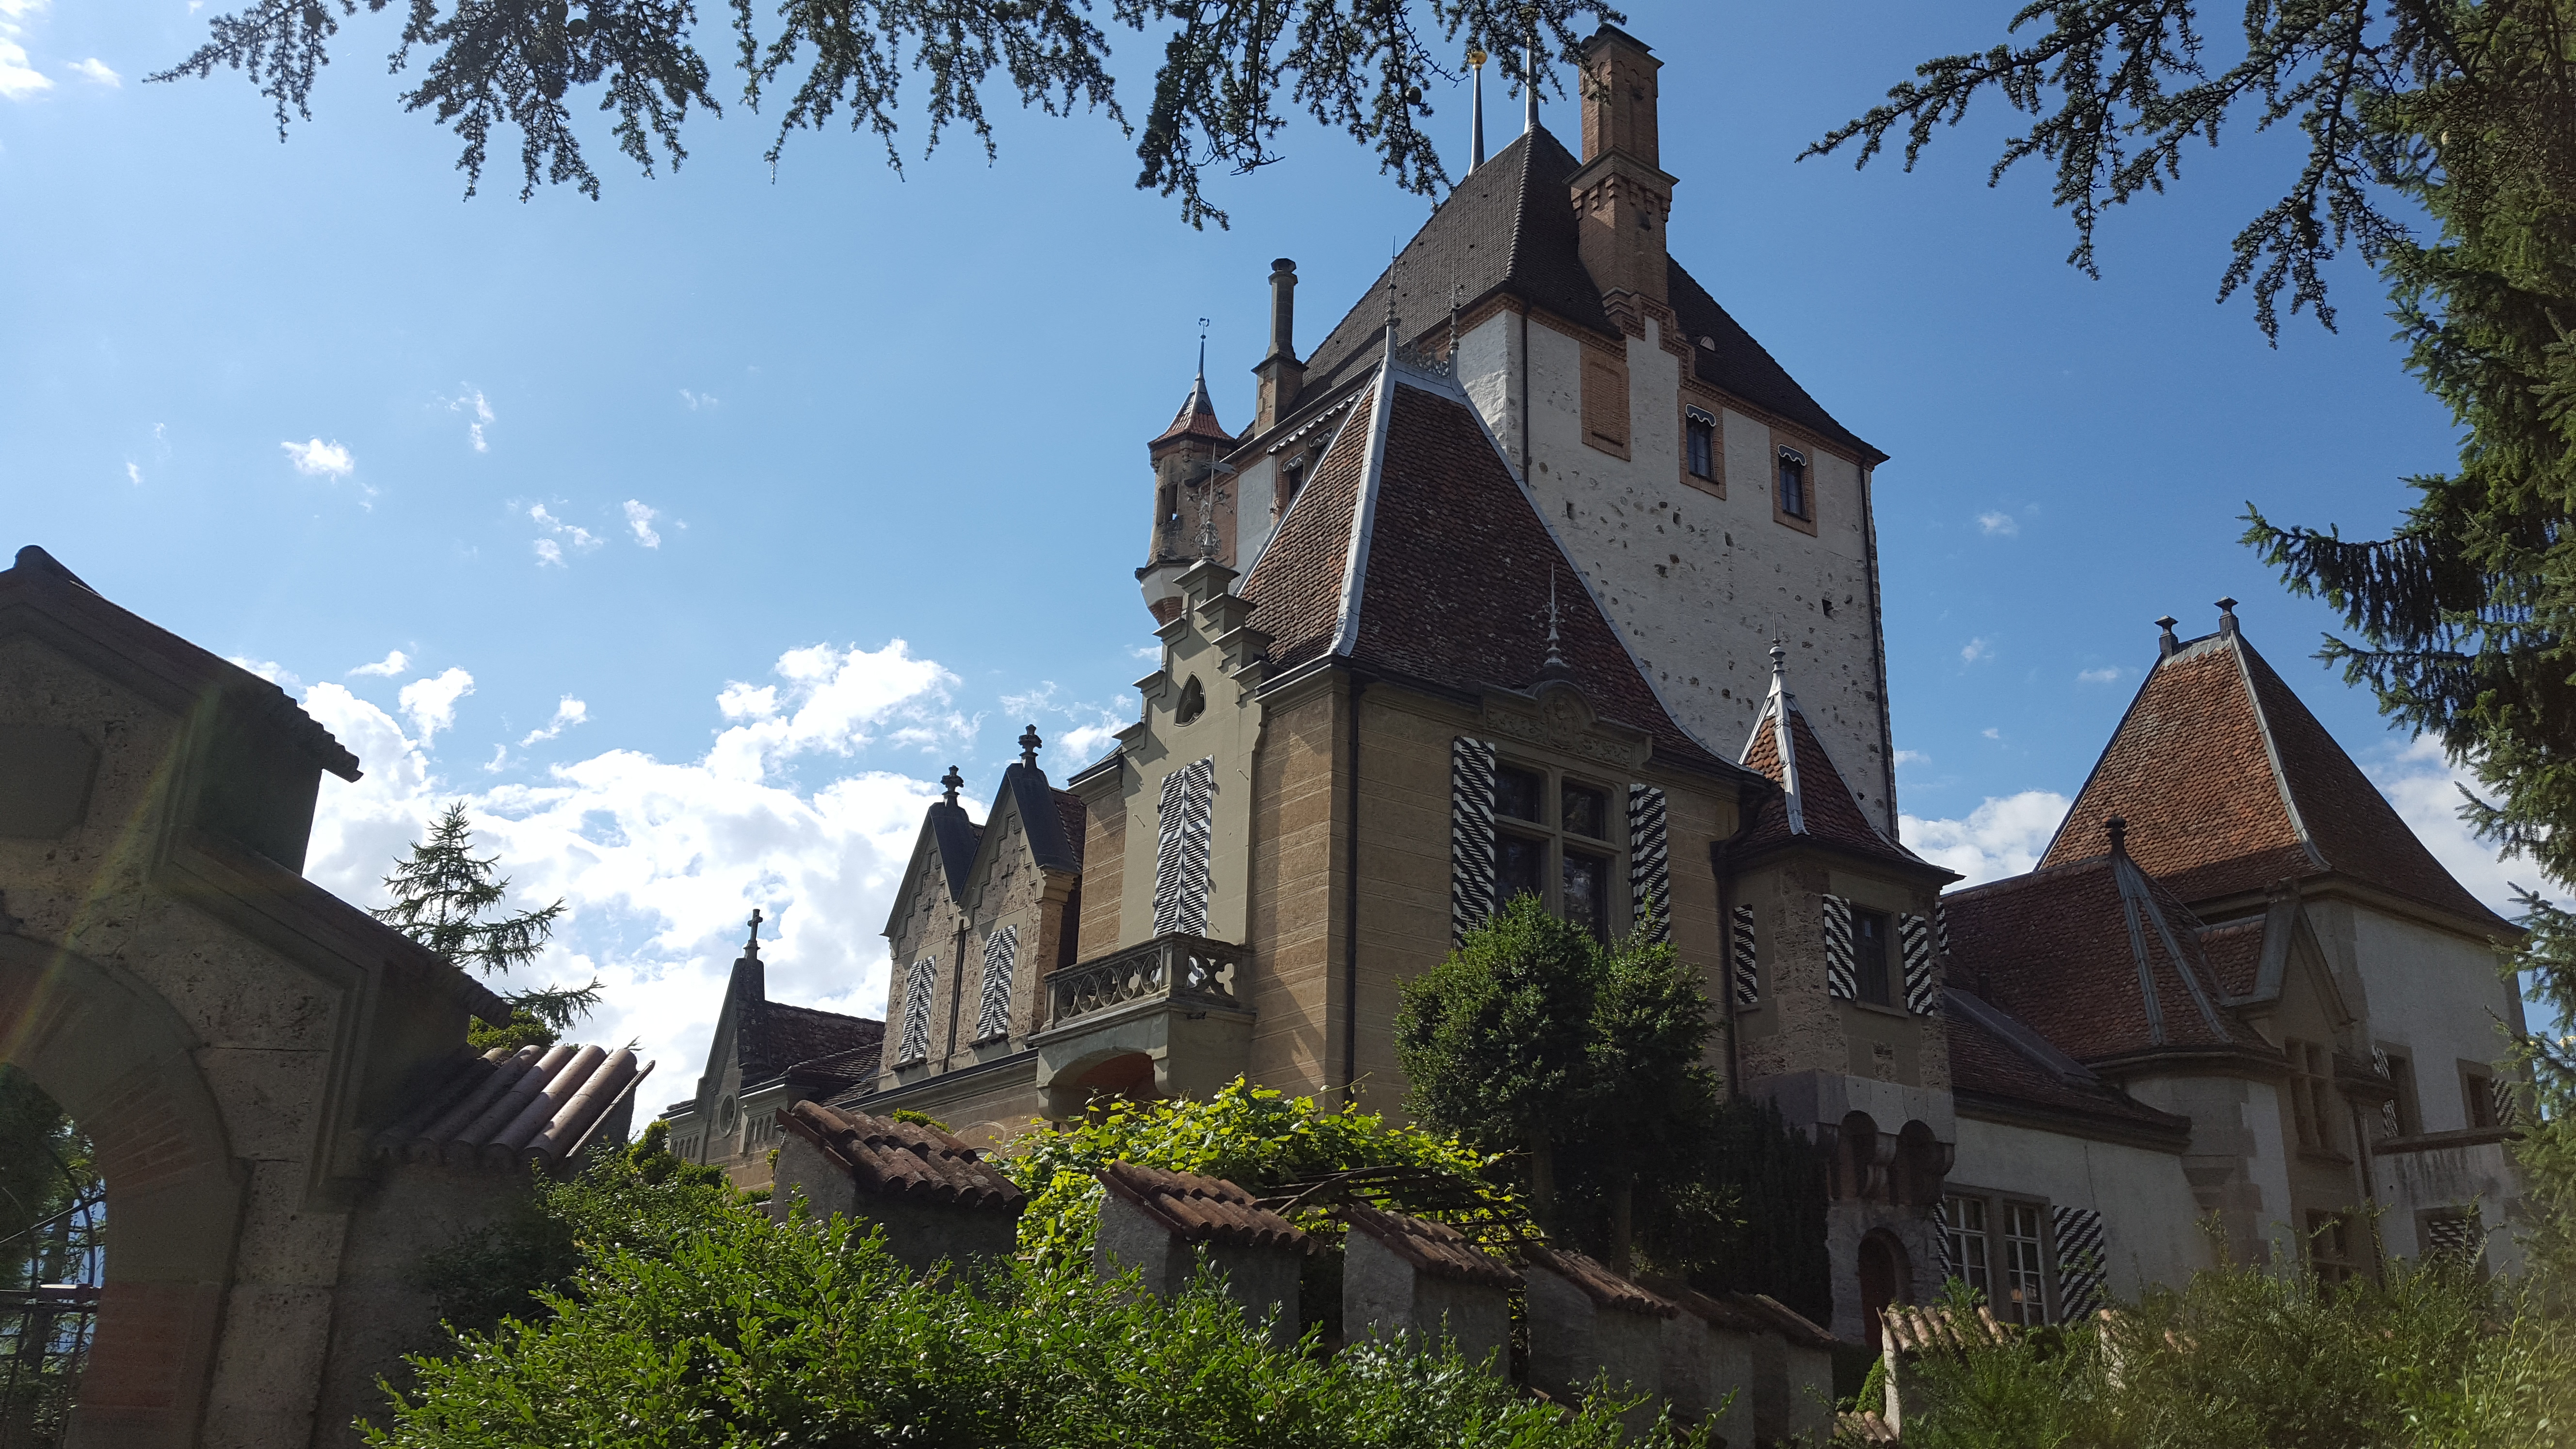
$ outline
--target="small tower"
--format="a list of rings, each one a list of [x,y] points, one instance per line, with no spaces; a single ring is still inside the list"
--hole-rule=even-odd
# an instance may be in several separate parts
[[[1237,441],[1219,421],[1204,380],[1204,339],[1202,335],[1200,367],[1190,392],[1170,425],[1148,445],[1154,477],[1154,508],[1146,561],[1137,571],[1144,598],[1158,625],[1170,622],[1182,605],[1177,578],[1202,556],[1231,564],[1234,547],[1234,502],[1226,483],[1232,472],[1220,461]]]

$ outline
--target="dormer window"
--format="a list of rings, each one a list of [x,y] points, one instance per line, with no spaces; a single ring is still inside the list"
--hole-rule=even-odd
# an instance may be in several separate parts
[[[1688,407],[1685,419],[1685,464],[1690,477],[1713,483],[1716,479],[1715,447],[1717,422],[1713,414],[1698,407]]]
[[[1812,519],[1808,485],[1808,462],[1804,454],[1784,445],[1777,450],[1777,507],[1782,514],[1801,521]]]

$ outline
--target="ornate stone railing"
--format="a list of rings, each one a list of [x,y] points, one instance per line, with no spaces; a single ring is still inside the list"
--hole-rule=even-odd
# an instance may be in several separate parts
[[[1244,954],[1241,946],[1174,932],[1098,959],[1057,970],[1047,976],[1050,1028],[1139,1000],[1154,999],[1243,1010],[1235,991]]]

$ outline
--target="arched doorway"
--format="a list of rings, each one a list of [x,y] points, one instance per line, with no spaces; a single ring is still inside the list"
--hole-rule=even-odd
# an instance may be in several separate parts
[[[1858,1270],[1867,1347],[1875,1354],[1882,1346],[1882,1312],[1892,1305],[1911,1301],[1911,1279],[1910,1262],[1903,1246],[1891,1232],[1881,1228],[1866,1235],[1859,1245]]]

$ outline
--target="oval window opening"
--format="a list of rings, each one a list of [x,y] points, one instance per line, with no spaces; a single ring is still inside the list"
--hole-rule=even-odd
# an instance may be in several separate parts
[[[1175,716],[1176,724],[1186,726],[1192,723],[1204,713],[1206,706],[1205,695],[1202,685],[1196,677],[1191,677],[1184,686],[1177,705]]]

